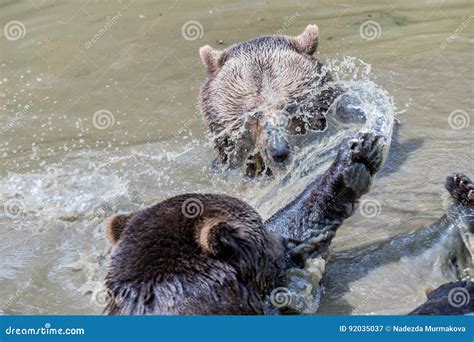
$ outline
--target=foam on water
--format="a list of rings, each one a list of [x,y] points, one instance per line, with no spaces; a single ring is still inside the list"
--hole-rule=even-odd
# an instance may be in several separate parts
[[[366,314],[406,314],[425,301],[429,292],[446,283],[457,280],[473,280],[473,261],[474,249],[472,244],[473,234],[469,231],[465,213],[455,206],[449,210],[448,214],[430,227],[405,237],[396,238],[390,243],[378,247],[372,246],[360,251],[349,253],[337,257],[352,259],[349,263],[353,272],[347,275],[347,279],[351,279],[347,284],[349,292],[337,299],[332,298],[336,306],[347,307],[348,313],[361,315]],[[372,266],[366,262],[373,259]],[[405,278],[400,282],[400,274]],[[405,313],[400,308],[408,308]],[[358,268],[357,264],[366,265]],[[385,298],[382,302],[379,298]]]
[[[341,61],[331,61],[326,65],[338,83],[343,85],[351,95],[358,97],[369,117],[365,125],[348,126],[342,125],[329,117],[329,127],[308,145],[298,152],[298,156],[284,174],[279,174],[273,179],[247,180],[238,173],[230,171],[225,174],[215,174],[211,172],[210,166],[214,153],[207,138],[193,139],[183,144],[180,135],[173,140],[126,147],[116,151],[83,151],[66,153],[56,162],[43,163],[36,169],[26,173],[9,173],[0,179],[0,205],[6,209],[0,213],[1,230],[20,231],[42,241],[41,248],[46,248],[53,232],[60,234],[67,230],[60,249],[64,255],[48,269],[48,274],[54,275],[56,281],[67,283],[73,278],[76,290],[70,295],[85,306],[85,312],[102,306],[101,293],[110,246],[105,240],[104,229],[107,217],[120,212],[128,212],[178,194],[188,192],[218,192],[236,196],[255,206],[265,218],[290,201],[316,176],[323,172],[334,157],[338,144],[352,132],[360,130],[376,131],[390,139],[395,110],[390,96],[370,79],[370,66],[353,58],[346,58]],[[25,267],[31,270],[44,268],[44,261],[39,257]],[[5,265],[0,275],[6,276],[13,265]],[[90,307],[79,297],[84,295],[90,296]],[[21,312],[21,308],[13,304],[10,312]],[[51,308],[52,312],[67,312],[68,308],[61,309]],[[31,314],[36,312],[34,308],[29,308]]]
[[[267,217],[288,202],[280,201],[281,197],[290,198],[295,197],[315,178],[326,170],[334,158],[339,145],[343,139],[359,131],[371,131],[383,135],[386,139],[387,147],[385,151],[386,155],[389,149],[396,111],[392,97],[371,79],[371,66],[354,57],[347,57],[341,60],[329,60],[325,67],[333,76],[337,85],[341,86],[346,90],[346,94],[352,97],[357,98],[362,110],[366,113],[367,119],[365,123],[354,123],[350,124],[342,123],[335,118],[334,113],[338,99],[329,110],[327,116],[328,126],[324,131],[308,133],[307,146],[302,147],[290,168],[283,174],[279,174],[276,181],[268,187],[265,193],[259,199],[257,203],[261,213]],[[271,200],[277,197],[279,200]]]

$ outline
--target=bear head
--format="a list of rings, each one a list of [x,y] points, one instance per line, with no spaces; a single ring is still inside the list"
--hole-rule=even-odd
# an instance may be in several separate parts
[[[309,25],[299,36],[268,36],[233,45],[221,52],[207,45],[200,49],[201,59],[207,70],[207,79],[201,90],[200,99],[201,110],[214,138],[215,146],[219,153],[220,162],[236,167],[253,165],[253,169],[258,173],[262,167],[279,168],[285,167],[291,159],[294,147],[290,142],[292,136],[301,135],[310,130],[316,131],[325,129],[326,123],[325,114],[337,94],[336,89],[323,89],[331,80],[331,76],[323,70],[322,65],[313,55],[317,49],[319,32],[317,25]],[[307,101],[301,101],[312,94],[310,90],[319,89],[318,95]]]
[[[162,315],[217,314],[262,314],[268,286],[276,279],[281,268],[280,262],[282,247],[281,242],[266,231],[260,216],[251,206],[237,199],[222,195],[198,194],[187,194],[171,198],[146,209],[127,215],[119,215],[112,218],[107,229],[107,234],[115,246],[106,280],[108,303],[106,310],[109,314],[158,314]]]

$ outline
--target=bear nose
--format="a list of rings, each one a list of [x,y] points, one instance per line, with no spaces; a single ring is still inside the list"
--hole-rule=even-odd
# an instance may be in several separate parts
[[[277,163],[281,163],[285,162],[288,158],[290,154],[290,149],[289,147],[286,143],[285,145],[281,145],[276,147],[273,147],[271,153],[272,159]]]
[[[271,157],[275,163],[283,163],[289,159],[290,153],[290,146],[288,141],[284,133],[279,130],[270,130],[269,134],[270,138],[267,145],[268,151]]]

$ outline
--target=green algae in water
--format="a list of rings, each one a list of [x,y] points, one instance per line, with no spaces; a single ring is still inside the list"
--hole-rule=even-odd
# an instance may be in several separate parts
[[[395,24],[401,26],[407,25],[408,21],[408,18],[406,16],[394,15],[390,17],[392,18],[392,19]]]

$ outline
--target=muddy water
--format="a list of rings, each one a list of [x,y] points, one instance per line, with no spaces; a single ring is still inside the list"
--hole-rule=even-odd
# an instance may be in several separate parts
[[[293,3],[282,1],[242,3],[221,2],[147,1],[97,2],[0,1],[1,25],[9,25],[0,39],[0,157],[0,282],[1,309],[6,314],[100,314],[103,303],[102,282],[110,247],[103,234],[105,218],[114,213],[131,210],[183,192],[198,191],[221,192],[238,196],[258,207],[265,217],[290,200],[293,193],[278,190],[278,180],[247,182],[236,175],[214,176],[208,170],[214,154],[195,103],[204,75],[196,50],[205,43],[221,47],[257,36],[276,33],[297,34],[309,23],[318,23],[321,33],[319,58],[337,63],[352,55],[370,65],[370,77],[393,97],[401,125],[384,170],[365,199],[377,210],[359,212],[338,231],[325,285],[326,291],[320,314],[364,314],[405,313],[425,299],[424,291],[455,278],[453,272],[442,272],[430,263],[433,253],[407,253],[427,249],[422,229],[440,217],[448,204],[442,184],[446,175],[458,170],[474,176],[472,93],[473,75],[474,7],[467,1],[404,1],[383,4],[361,1],[318,1]],[[454,245],[442,244],[434,249],[437,256],[449,251]],[[403,236],[412,244],[394,243],[392,248],[381,248]],[[181,30],[188,21],[198,21],[197,30]],[[385,263],[379,253],[369,253],[380,248],[384,253]]]

